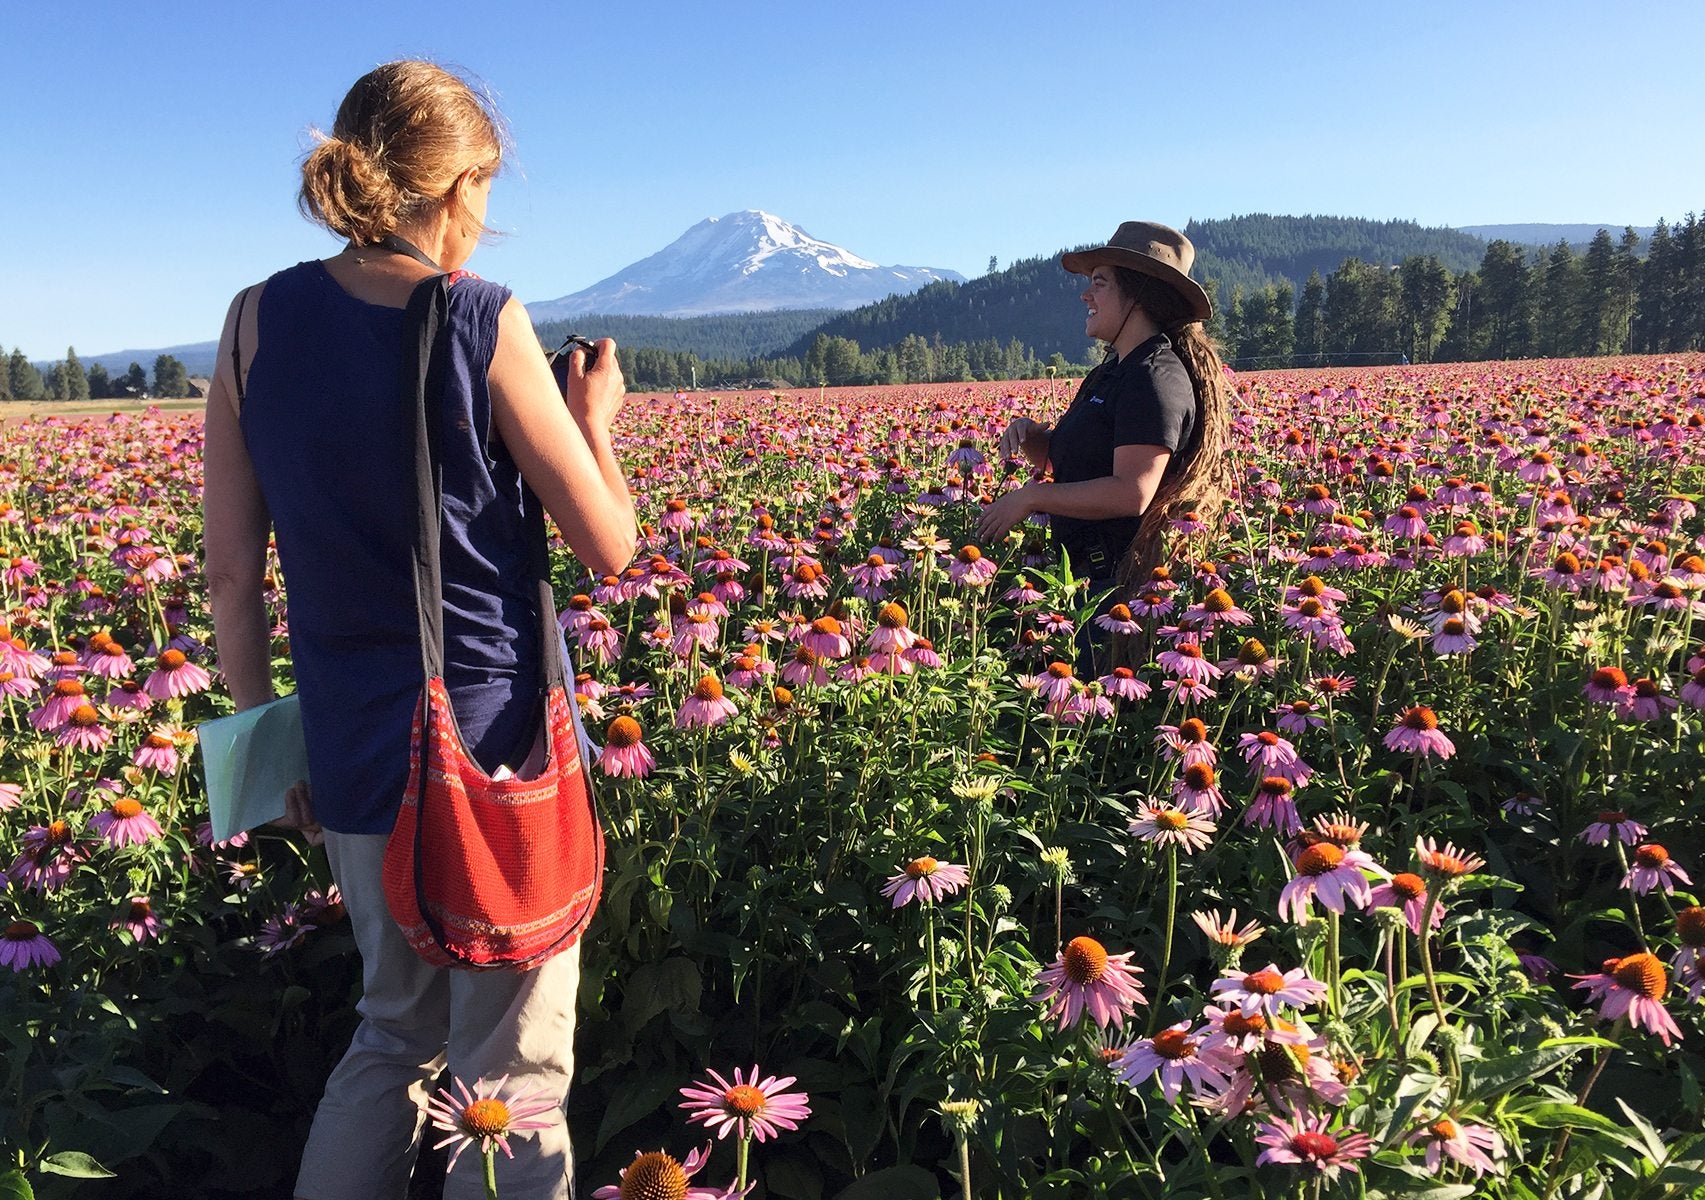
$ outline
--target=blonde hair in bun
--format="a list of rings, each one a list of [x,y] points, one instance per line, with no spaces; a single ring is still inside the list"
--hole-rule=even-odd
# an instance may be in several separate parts
[[[454,184],[469,169],[492,173],[500,166],[506,137],[502,121],[488,97],[451,72],[429,62],[405,60],[378,66],[355,83],[339,107],[330,136],[314,131],[319,142],[304,159],[298,204],[305,216],[360,245],[375,243],[413,217],[454,200]]]

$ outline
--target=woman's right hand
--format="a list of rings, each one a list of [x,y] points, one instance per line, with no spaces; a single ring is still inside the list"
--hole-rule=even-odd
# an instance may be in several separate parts
[[[998,447],[1000,456],[1004,461],[1022,453],[1038,470],[1047,463],[1050,431],[1048,426],[1028,417],[1020,416],[1011,421],[1001,436]]]
[[[572,350],[568,363],[566,398],[570,413],[585,427],[603,432],[609,431],[625,397],[625,384],[613,339],[605,338],[597,340],[597,360],[590,373],[585,370],[585,353],[579,346]]]

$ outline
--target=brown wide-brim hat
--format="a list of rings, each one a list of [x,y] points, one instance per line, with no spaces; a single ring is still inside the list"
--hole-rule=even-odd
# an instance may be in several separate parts
[[[1196,254],[1189,238],[1178,230],[1157,223],[1138,221],[1122,222],[1106,245],[1061,254],[1060,261],[1064,269],[1073,274],[1088,275],[1098,265],[1120,266],[1145,274],[1169,286],[1184,299],[1195,320],[1205,321],[1211,318],[1213,309],[1207,292],[1188,275]]]

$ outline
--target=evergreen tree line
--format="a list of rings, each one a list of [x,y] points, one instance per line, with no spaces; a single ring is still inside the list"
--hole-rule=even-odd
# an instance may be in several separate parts
[[[1639,234],[1627,227],[1618,239],[1602,228],[1580,254],[1566,240],[1545,251],[1496,240],[1488,244],[1477,269],[1454,272],[1435,255],[1411,255],[1392,267],[1349,258],[1325,278],[1313,270],[1297,296],[1286,282],[1246,294],[1234,287],[1213,324],[1228,362],[1245,369],[1408,361],[1422,362],[1680,352],[1705,349],[1705,226],[1691,213],[1673,228],[1660,219],[1641,258]]]
[[[0,401],[54,401],[139,398],[147,396],[162,398],[181,398],[190,395],[189,379],[184,364],[171,355],[158,355],[154,368],[154,381],[151,387],[147,374],[139,363],[132,362],[125,373],[114,376],[100,362],[84,368],[72,346],[63,361],[51,364],[45,373],[28,360],[20,347],[8,355],[0,347],[0,362],[4,362],[4,370],[0,370]]]

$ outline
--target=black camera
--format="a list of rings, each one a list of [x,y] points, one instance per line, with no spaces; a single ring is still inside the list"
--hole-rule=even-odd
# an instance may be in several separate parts
[[[547,353],[546,358],[559,385],[566,393],[568,370],[571,352],[576,347],[581,348],[585,353],[584,371],[588,373],[594,368],[599,354],[598,347],[589,339],[576,333],[570,333],[556,349]]]

